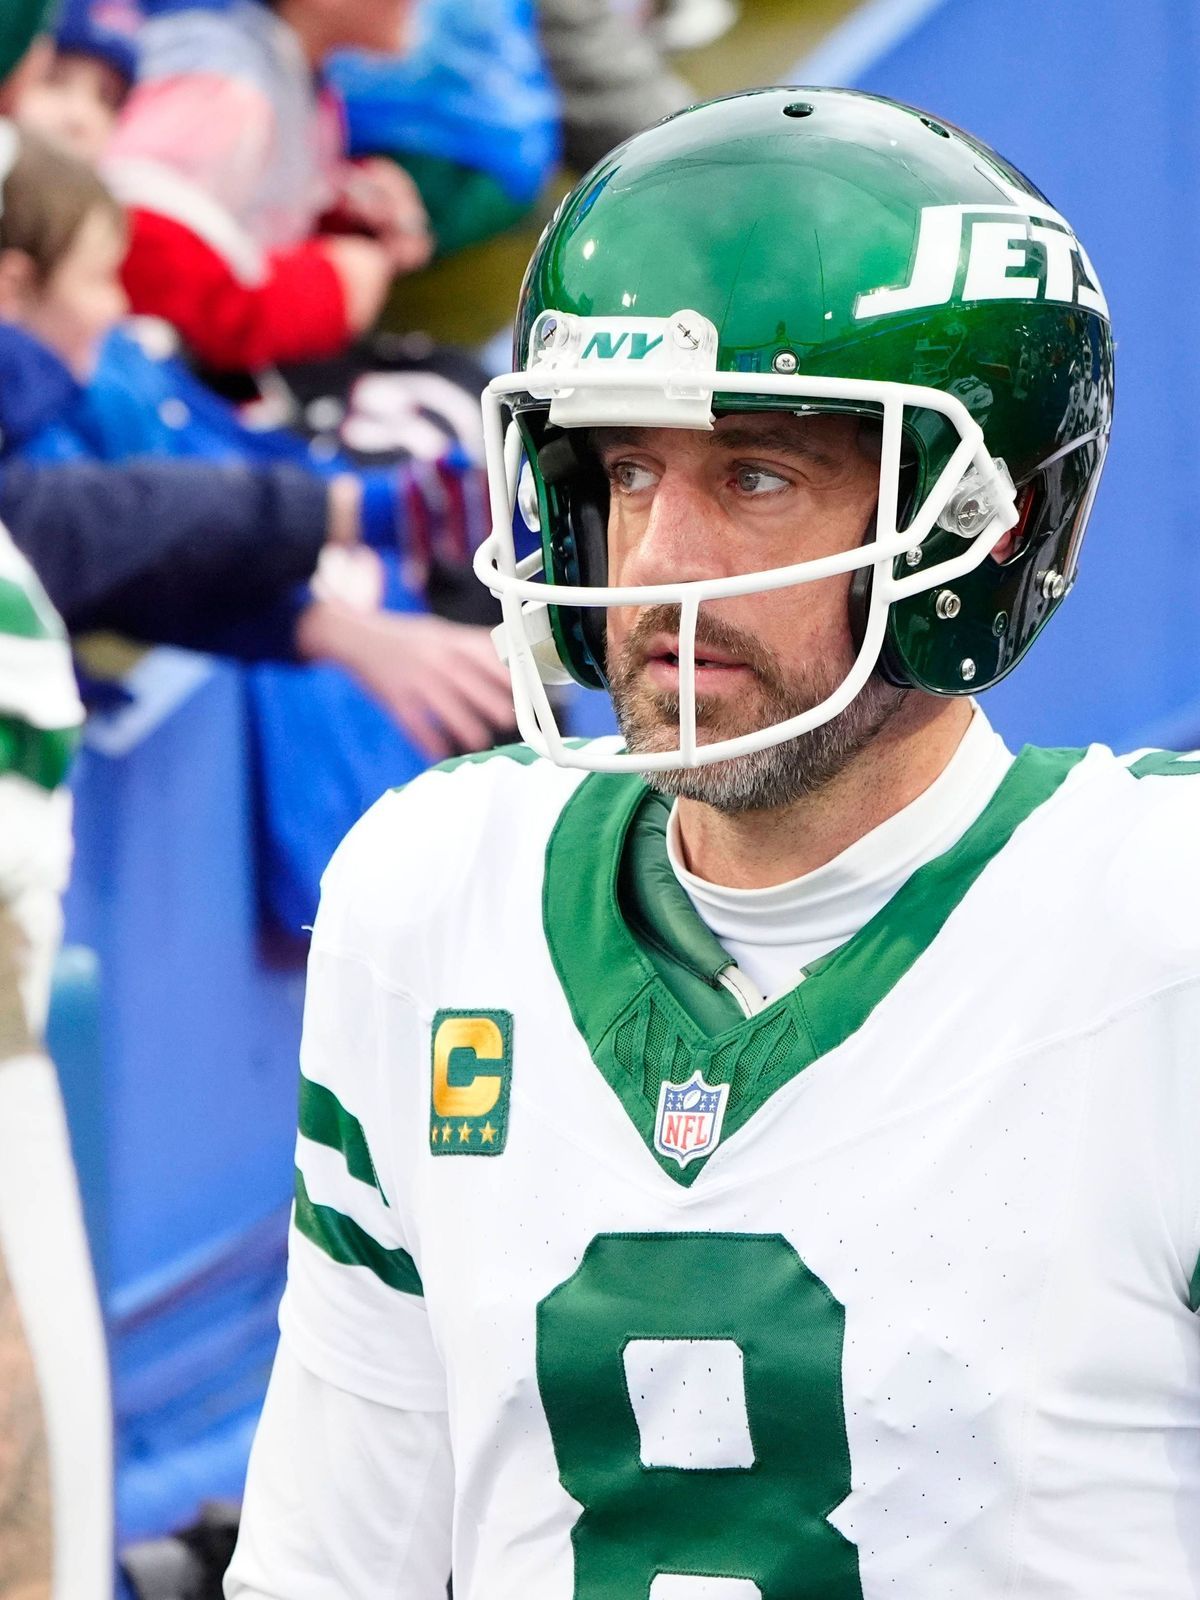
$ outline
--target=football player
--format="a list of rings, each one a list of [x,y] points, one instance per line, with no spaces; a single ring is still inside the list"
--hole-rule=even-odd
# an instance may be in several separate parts
[[[0,525],[0,1600],[103,1600],[112,1594],[112,1426],[104,1333],[58,1081],[43,1038],[53,965],[61,935],[60,901],[71,859],[71,802],[65,779],[83,717],[65,631],[32,569]],[[53,8],[43,0],[8,0],[0,11],[0,196],[17,152],[17,135],[3,115],[22,86],[45,69],[48,49],[43,33]]]
[[[544,233],[521,292],[514,371],[488,391],[496,530],[478,566],[500,600],[524,746],[442,767],[376,805],[334,858],[313,940],[303,1055],[295,1218],[280,1351],[255,1449],[229,1600],[436,1600],[452,1575],[457,1600],[999,1600],[1181,1600],[1200,1584],[1200,1078],[1199,759],[1005,747],[973,697],[1014,669],[1071,588],[1111,429],[1114,350],[1101,282],[1073,227],[1026,178],[976,139],[915,109],[850,91],[770,89],[703,105],[633,139],[584,179]],[[546,683],[566,677],[611,691],[623,737],[582,744],[564,739]],[[541,549],[522,559],[512,531],[518,507]]]

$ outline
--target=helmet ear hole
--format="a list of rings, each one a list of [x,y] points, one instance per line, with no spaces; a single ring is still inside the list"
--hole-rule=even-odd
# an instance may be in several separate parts
[[[1034,520],[1034,515],[1039,499],[1039,483],[1036,478],[1019,489],[1017,502],[1018,522],[1006,532],[991,553],[990,559],[998,565],[1003,566],[1018,558],[1026,549],[1030,530]]]

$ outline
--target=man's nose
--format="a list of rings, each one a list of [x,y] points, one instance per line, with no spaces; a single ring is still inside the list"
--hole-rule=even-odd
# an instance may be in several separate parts
[[[623,583],[644,585],[685,582],[726,575],[728,552],[721,537],[722,511],[705,490],[690,474],[667,471],[656,486],[647,515],[633,537]]]

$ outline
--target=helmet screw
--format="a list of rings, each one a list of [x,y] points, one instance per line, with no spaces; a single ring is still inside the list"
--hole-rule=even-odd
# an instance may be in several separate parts
[[[904,558],[906,566],[914,568],[921,564],[923,553],[919,546],[906,552]]]
[[[557,319],[553,317],[548,317],[543,322],[539,331],[540,342],[544,345],[549,345],[553,343],[559,327]]]
[[[777,374],[786,375],[794,374],[798,368],[798,359],[794,352],[786,350],[777,353],[772,362],[773,369]]]
[[[959,615],[961,608],[961,600],[953,591],[946,589],[938,593],[935,603],[935,613],[940,620],[951,620]]]
[[[970,682],[974,680],[977,670],[975,661],[970,658],[965,658],[960,663],[959,669],[961,678],[966,682]]]
[[[1041,590],[1043,598],[1056,601],[1062,598],[1066,589],[1066,581],[1062,574],[1053,569],[1041,574]]]
[[[966,535],[973,534],[981,528],[987,519],[987,506],[977,497],[973,496],[963,500],[956,510],[956,517],[960,532]]]
[[[992,628],[993,635],[997,638],[1001,638],[1007,631],[1009,624],[1009,617],[1006,612],[1002,611],[995,616],[993,621]]]

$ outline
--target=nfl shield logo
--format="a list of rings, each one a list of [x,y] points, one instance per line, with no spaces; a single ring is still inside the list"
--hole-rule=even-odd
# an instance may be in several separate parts
[[[718,1144],[729,1091],[729,1085],[710,1086],[697,1070],[688,1081],[681,1084],[664,1083],[660,1088],[655,1127],[655,1148],[661,1155],[673,1157],[682,1168],[695,1158],[709,1154]]]

